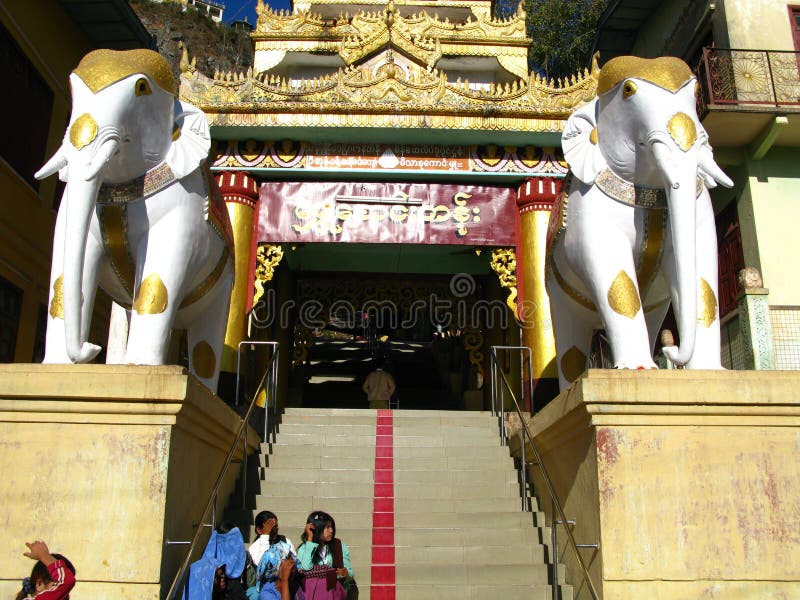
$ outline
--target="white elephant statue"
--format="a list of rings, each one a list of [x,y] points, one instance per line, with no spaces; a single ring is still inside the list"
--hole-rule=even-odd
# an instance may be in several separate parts
[[[149,50],[114,51],[98,49],[86,55],[70,76],[73,110],[61,147],[36,175],[39,180],[56,172],[67,183],[55,226],[45,363],[84,363],[92,360],[101,348],[87,341],[97,284],[119,304],[130,310],[129,334],[121,362],[125,364],[164,365],[172,326],[187,329],[190,369],[212,392],[216,389],[234,271],[233,240],[229,217],[219,190],[205,162],[210,148],[209,126],[202,111],[176,99],[176,83],[168,62],[157,53]]]
[[[546,281],[552,313],[560,384],[562,390],[585,369],[593,330],[604,327],[611,347],[615,368],[638,369],[657,368],[652,357],[657,336],[671,300],[678,324],[679,346],[664,347],[664,354],[676,365],[694,369],[721,369],[716,233],[713,209],[707,187],[734,185],[714,161],[708,138],[696,115],[697,82],[687,64],[677,58],[665,57],[650,60],[627,56],[610,60],[598,74],[598,97],[568,118],[562,138],[562,147],[571,172],[571,181],[551,213],[546,262]]]

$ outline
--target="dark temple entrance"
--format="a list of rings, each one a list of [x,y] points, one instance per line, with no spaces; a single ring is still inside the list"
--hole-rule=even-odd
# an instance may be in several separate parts
[[[299,407],[366,408],[368,404],[362,386],[367,375],[383,362],[383,368],[394,376],[396,383],[400,409],[481,409],[485,407],[483,376],[488,345],[506,342],[517,327],[503,300],[503,292],[489,264],[491,249],[456,246],[412,246],[381,244],[310,244],[285,249],[285,268],[290,271],[292,357],[286,403]]]

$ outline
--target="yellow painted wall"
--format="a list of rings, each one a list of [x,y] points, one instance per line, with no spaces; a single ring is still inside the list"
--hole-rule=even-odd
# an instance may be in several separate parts
[[[724,4],[730,47],[738,49],[795,50],[792,35],[788,6],[795,3],[776,0],[728,0]]]
[[[0,556],[0,597],[11,598],[19,590],[21,577],[29,575],[33,562],[22,556],[25,541],[44,539],[53,551],[65,554],[76,566],[78,583],[72,597],[87,599],[127,598],[156,600],[163,596],[188,546],[164,547],[164,540],[190,540],[240,423],[239,417],[180,367],[146,367],[99,365],[26,365],[0,365],[0,471],[3,475],[0,497],[3,512],[5,551]],[[240,472],[241,443],[218,500],[219,516]],[[257,436],[251,429],[249,452],[255,452]]]
[[[0,275],[23,291],[22,308],[14,362],[28,362],[32,360],[39,307],[47,304],[53,230],[56,214],[53,209],[56,189],[56,176],[51,177],[41,183],[39,191],[35,190],[4,161],[0,159]],[[4,0],[0,5],[0,20],[54,93],[53,108],[47,145],[46,158],[52,155],[60,144],[69,116],[71,104],[69,95],[68,76],[83,55],[91,49],[88,41],[55,0]],[[105,345],[110,304],[103,294],[98,296],[90,339]]]
[[[800,281],[797,276],[797,263],[792,257],[800,256],[800,238],[797,234],[796,224],[800,221],[800,205],[797,201],[797,179],[800,174],[800,150],[785,148],[777,148],[770,151],[762,161],[750,161],[747,166],[747,177],[746,192],[743,196],[744,205],[740,205],[740,219],[744,220],[751,214],[757,240],[759,264],[746,260],[747,266],[758,266],[762,273],[764,284],[770,291],[769,305],[780,306],[800,305]]]
[[[596,585],[602,587],[603,597],[616,600],[648,598],[800,598],[800,464],[795,460],[800,437],[800,403],[796,391],[800,381],[799,372],[654,371],[646,372],[591,370],[532,419],[531,426],[559,496],[563,499],[567,518],[576,520],[575,536],[578,543],[600,543],[600,551],[582,550]],[[570,553],[564,553],[570,580],[576,587],[576,598],[588,598]],[[543,490],[538,493],[544,510],[550,514],[550,504]]]

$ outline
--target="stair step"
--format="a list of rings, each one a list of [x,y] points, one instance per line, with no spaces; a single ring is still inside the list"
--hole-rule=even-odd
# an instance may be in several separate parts
[[[553,600],[546,557],[552,555],[548,548],[550,531],[532,498],[534,513],[521,511],[519,477],[508,447],[499,445],[498,419],[487,412],[404,410],[393,412],[392,453],[394,503],[393,538],[394,548],[395,598],[420,600],[487,598]],[[362,409],[321,409],[289,408],[283,414],[272,443],[262,444],[260,494],[256,496],[254,514],[267,508],[279,516],[281,532],[299,546],[308,513],[321,509],[333,515],[337,522],[337,536],[347,542],[362,600],[370,599],[373,543],[377,531],[373,529],[377,411]],[[560,600],[572,600],[573,592],[569,585],[559,585]]]

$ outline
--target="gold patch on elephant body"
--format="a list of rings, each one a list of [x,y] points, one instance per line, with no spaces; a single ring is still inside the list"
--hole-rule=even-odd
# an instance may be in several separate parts
[[[194,347],[192,354],[192,367],[198,376],[204,378],[209,378],[213,376],[216,368],[216,359],[215,354],[209,343],[205,341],[199,341]]]
[[[634,78],[648,82],[675,93],[694,77],[692,71],[684,61],[675,57],[662,57],[654,59],[647,59],[631,56],[621,56],[612,59],[605,64],[601,70],[598,79],[597,95],[601,95],[610,90],[626,78]]]
[[[699,287],[698,310],[697,321],[703,323],[706,328],[710,327],[716,319],[717,315],[717,299],[713,289],[705,279],[701,278]]]
[[[153,273],[144,279],[140,285],[132,308],[139,314],[160,314],[164,312],[168,305],[168,292],[166,287],[160,277],[157,273]]]
[[[598,136],[597,129],[595,126],[590,133],[589,138],[591,144],[593,145],[597,145],[598,143]]]
[[[682,112],[678,112],[668,121],[668,130],[670,135],[679,147],[685,152],[689,150],[697,140],[697,129],[694,121],[690,116]]]
[[[63,273],[53,282],[53,296],[50,303],[49,309],[49,313],[52,318],[59,318],[63,320],[64,316],[63,297]]]
[[[615,312],[628,318],[633,319],[641,308],[641,304],[637,289],[635,284],[624,270],[621,270],[612,283],[607,294],[608,303]]]
[[[96,122],[90,114],[84,113],[74,121],[69,131],[69,140],[76,149],[81,150],[96,138],[98,131],[98,126]]]
[[[560,361],[561,371],[565,379],[570,382],[575,381],[586,369],[586,356],[577,347],[573,346],[565,352]]]
[[[120,51],[101,49],[88,53],[80,62],[73,72],[78,76],[94,94],[125,78],[135,74],[142,74],[146,75],[161,88],[167,92],[175,95],[177,90],[174,76],[167,60],[155,51],[143,49]]]

